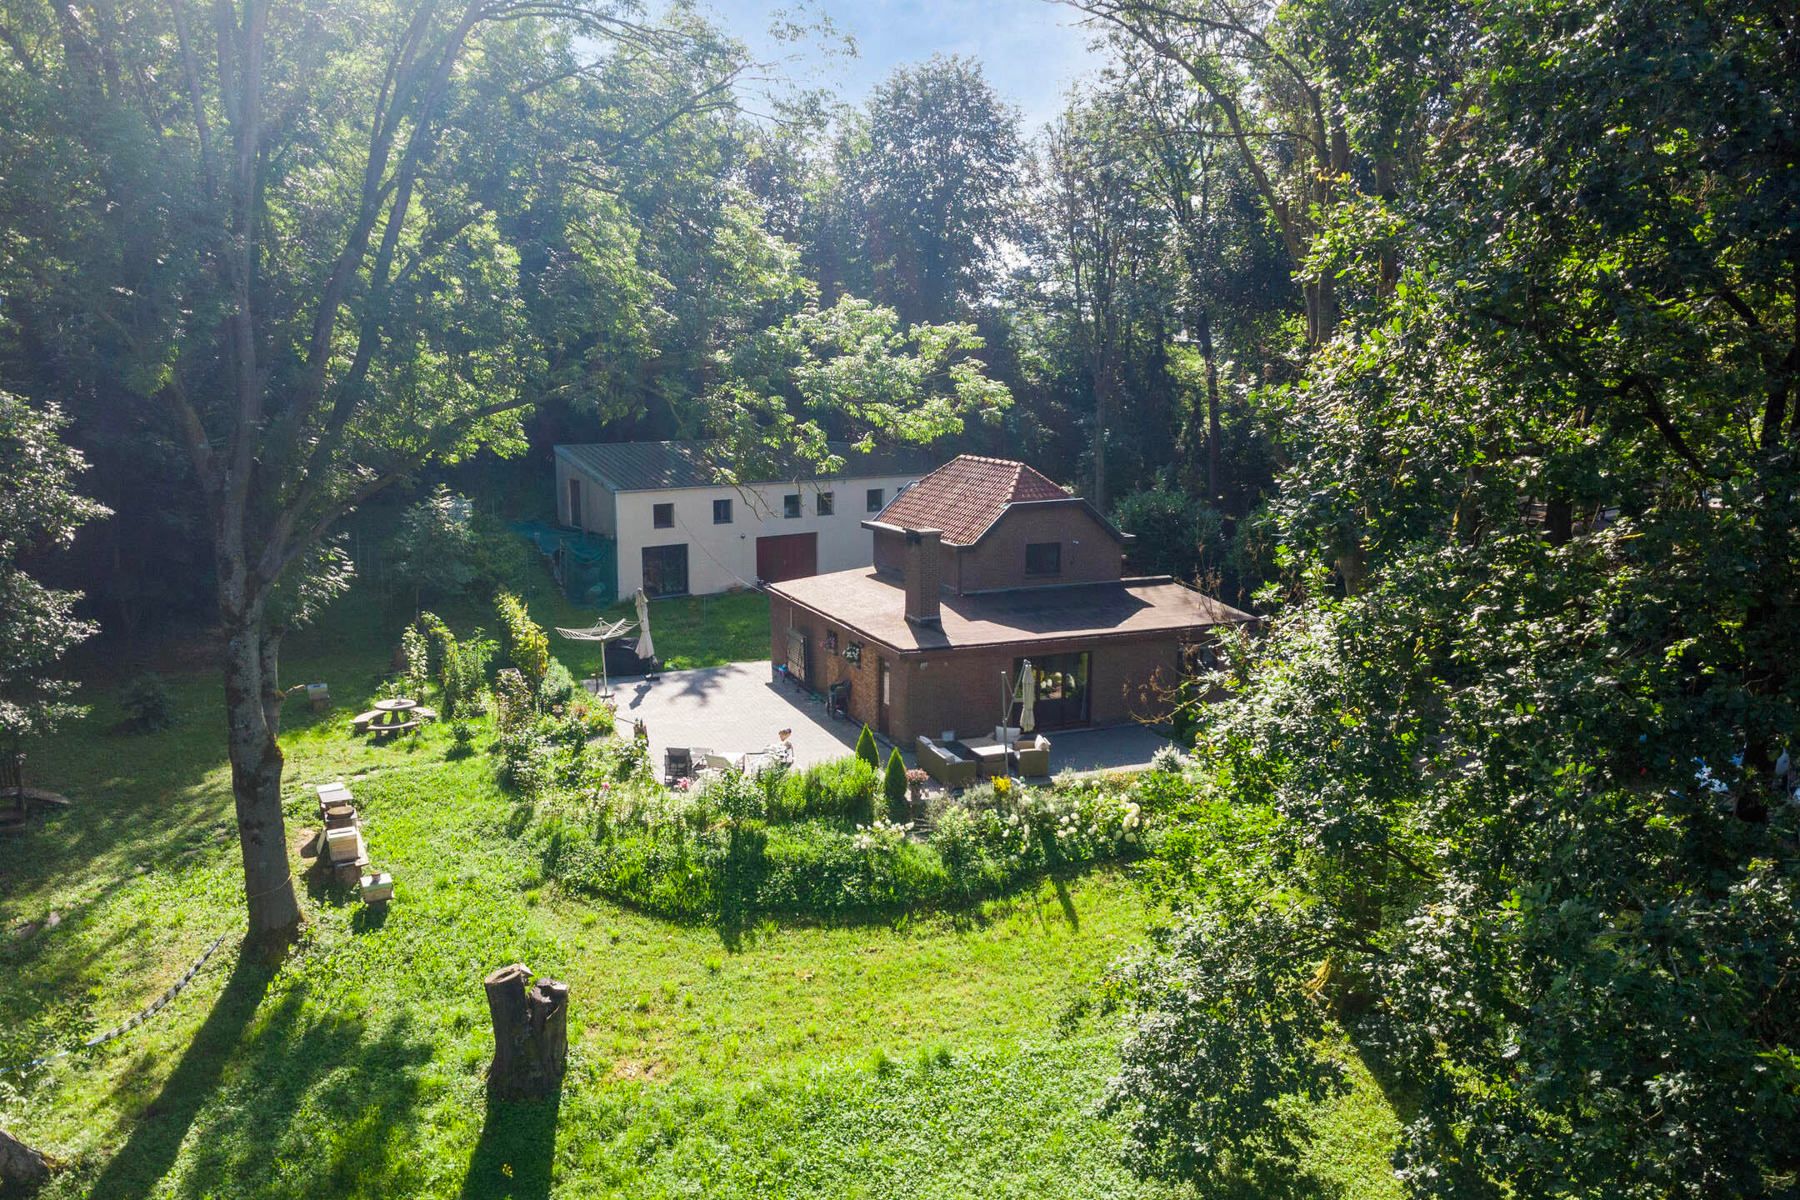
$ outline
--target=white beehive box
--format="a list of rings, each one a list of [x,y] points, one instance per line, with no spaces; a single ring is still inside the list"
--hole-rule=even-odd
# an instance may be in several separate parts
[[[334,864],[355,863],[362,858],[362,840],[360,831],[355,825],[327,830],[327,853],[329,861]]]

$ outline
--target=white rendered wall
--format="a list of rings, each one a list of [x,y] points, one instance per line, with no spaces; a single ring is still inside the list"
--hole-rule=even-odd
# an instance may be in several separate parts
[[[756,541],[757,537],[817,532],[817,570],[824,574],[873,564],[873,533],[860,525],[873,514],[866,510],[866,490],[881,487],[887,502],[919,476],[895,475],[811,482],[616,493],[619,595],[630,596],[642,585],[642,550],[648,546],[687,544],[690,595],[710,594],[752,585],[756,578]],[[653,528],[653,505],[674,504],[674,528]],[[716,526],[713,521],[713,500],[732,500],[733,523]],[[784,518],[783,497],[797,492],[801,497],[801,517]],[[835,497],[834,514],[818,516],[817,494],[830,491]],[[559,459],[559,485],[563,490],[562,508],[567,510],[566,486]],[[586,496],[594,489],[584,480],[584,506],[592,507]]]
[[[616,536],[616,519],[614,494],[599,482],[575,466],[560,453],[555,456],[556,511],[558,523],[568,527],[576,525],[570,514],[569,480],[573,478],[581,482],[582,520],[578,523],[583,530],[610,538]]]

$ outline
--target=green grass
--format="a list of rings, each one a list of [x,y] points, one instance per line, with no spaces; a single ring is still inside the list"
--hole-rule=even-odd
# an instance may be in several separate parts
[[[765,660],[771,656],[769,601],[764,592],[743,592],[712,596],[676,598],[651,603],[652,636],[661,662],[669,669],[689,669],[724,665],[731,662]],[[635,610],[629,602],[608,609],[609,618],[635,617]],[[564,654],[565,661],[574,669],[570,655]],[[570,647],[574,644],[561,641],[561,646]]]
[[[371,920],[348,895],[307,880],[305,938],[278,967],[238,958],[235,941],[157,1018],[100,1050],[65,1059],[21,1086],[0,1075],[0,1124],[65,1161],[46,1197],[131,1197],[976,1196],[1157,1197],[1182,1194],[1136,1181],[1118,1164],[1117,1131],[1087,1114],[1115,1060],[1116,1029],[1092,1016],[1063,1031],[1058,1020],[1151,919],[1139,889],[1116,873],[1038,887],[967,920],[856,927],[757,926],[730,950],[711,927],[671,923],[560,893],[514,836],[521,814],[493,785],[488,755],[449,759],[447,730],[381,749],[349,737],[343,725],[373,688],[408,609],[353,594],[288,649],[286,678],[329,680],[339,707],[323,718],[294,706],[286,734],[291,842],[298,843],[314,782],[350,778],[377,862],[396,874],[396,901],[384,920]],[[240,927],[241,897],[216,678],[195,668],[202,655],[169,648],[156,664],[170,677],[181,721],[159,735],[118,734],[114,689],[139,663],[112,652],[91,656],[92,717],[32,752],[31,775],[75,802],[0,846],[0,1004],[12,1033],[51,1043],[113,1024],[159,994],[216,934]],[[514,960],[572,984],[571,1071],[557,1104],[488,1106],[482,1081],[491,1046],[480,976]],[[1320,1195],[1393,1196],[1385,1164],[1393,1118],[1366,1077],[1347,1099],[1321,1112]],[[717,600],[687,630],[670,618],[666,654],[708,655],[705,642],[726,619]]]
[[[770,624],[768,596],[763,592],[745,592],[655,600],[650,603],[652,634],[659,659],[668,670],[719,666],[734,662],[766,660],[770,657]],[[579,678],[598,673],[600,660],[599,644],[572,641],[555,634],[554,627],[589,628],[600,620],[636,619],[635,605],[630,599],[601,610],[568,602],[547,572],[539,569],[534,555],[530,571],[513,583],[538,621],[550,631],[552,650]],[[441,615],[459,625],[474,623],[493,630],[496,622],[490,605],[464,602],[438,605]]]

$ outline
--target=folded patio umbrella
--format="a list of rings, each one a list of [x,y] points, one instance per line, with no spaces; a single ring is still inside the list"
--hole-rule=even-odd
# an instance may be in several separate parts
[[[1021,707],[1019,728],[1022,733],[1031,733],[1035,727],[1035,671],[1028,659],[1023,662],[1017,685],[1015,697]]]
[[[641,587],[635,594],[635,601],[640,633],[636,648],[637,656],[646,661],[654,661],[655,651],[650,627],[648,599]]]

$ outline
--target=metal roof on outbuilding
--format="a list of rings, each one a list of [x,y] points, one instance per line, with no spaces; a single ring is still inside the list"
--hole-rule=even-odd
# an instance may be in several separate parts
[[[842,470],[822,474],[813,464],[797,460],[733,474],[720,457],[724,444],[714,441],[643,441],[557,445],[555,452],[615,492],[646,491],[794,481],[923,475],[931,470],[935,460],[926,450],[909,448],[877,448],[865,454],[848,442],[829,442],[832,454],[845,460]]]

